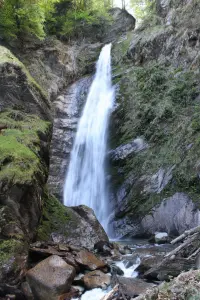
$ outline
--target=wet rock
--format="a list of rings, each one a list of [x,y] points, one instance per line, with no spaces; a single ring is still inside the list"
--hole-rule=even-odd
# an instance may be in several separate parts
[[[83,281],[86,288],[89,289],[100,288],[105,289],[109,286],[111,281],[111,277],[109,275],[105,274],[99,270],[97,270],[92,272],[91,272],[87,274],[83,277]]]
[[[169,242],[169,237],[167,233],[165,232],[157,232],[159,233],[155,233],[155,242],[158,244],[163,244]]]
[[[92,253],[86,250],[81,250],[77,255],[75,259],[78,264],[83,267],[89,270],[94,270],[103,268],[107,266],[106,263],[99,259]]]
[[[113,249],[113,245],[110,242],[106,241],[101,241],[97,242],[94,246],[94,250],[99,253],[106,256],[111,255],[112,249]]]
[[[135,278],[130,278],[118,277],[118,283],[121,291],[127,296],[131,297],[135,297],[145,292],[149,289],[155,286],[154,284],[146,282],[143,280]]]
[[[110,271],[112,275],[116,275],[123,276],[124,274],[123,270],[120,270],[122,269],[114,264],[110,264]]]
[[[33,268],[28,271],[26,277],[35,298],[39,300],[44,300],[48,299],[51,300],[55,300],[55,296],[56,297],[69,291],[72,282],[75,276],[75,269],[69,265],[61,258],[58,256],[54,255],[44,260]]]

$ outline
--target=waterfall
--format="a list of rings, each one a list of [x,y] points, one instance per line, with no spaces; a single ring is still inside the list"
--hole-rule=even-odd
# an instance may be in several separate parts
[[[65,182],[64,191],[64,205],[69,206],[86,205],[93,209],[98,219],[108,233],[108,220],[110,213],[110,207],[108,197],[108,192],[106,184],[105,163],[105,159],[107,147],[107,131],[110,112],[114,104],[114,88],[112,87],[111,76],[111,44],[107,44],[102,50],[96,67],[96,73],[94,79],[90,88],[82,116],[80,119],[77,131],[73,148],[71,154],[69,166]]]

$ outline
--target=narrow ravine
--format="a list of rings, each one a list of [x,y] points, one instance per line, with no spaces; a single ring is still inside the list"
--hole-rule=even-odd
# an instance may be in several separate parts
[[[97,70],[86,101],[82,116],[80,119],[74,144],[71,154],[70,162],[66,178],[64,189],[64,204],[67,206],[71,206],[86,205],[93,209],[98,219],[108,234],[108,222],[110,213],[110,209],[108,197],[108,192],[106,184],[105,167],[105,160],[107,145],[107,130],[110,113],[114,103],[114,88],[111,81],[111,44],[107,44],[102,50],[97,65]]]

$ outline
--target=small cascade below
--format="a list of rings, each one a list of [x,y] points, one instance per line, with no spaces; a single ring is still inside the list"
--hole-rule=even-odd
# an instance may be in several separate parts
[[[90,88],[82,116],[80,119],[73,148],[71,154],[70,162],[64,186],[64,204],[67,206],[71,206],[86,205],[93,209],[98,219],[108,234],[108,222],[111,208],[109,204],[108,195],[108,190],[106,184],[105,163],[105,159],[107,147],[107,132],[109,117],[111,111],[114,104],[114,88],[111,81],[111,44],[107,44],[102,50],[97,65],[95,77]]]

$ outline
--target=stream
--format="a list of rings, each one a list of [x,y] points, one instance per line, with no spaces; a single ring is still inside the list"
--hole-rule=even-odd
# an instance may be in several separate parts
[[[138,273],[136,270],[140,264],[143,258],[152,257],[150,258],[156,257],[160,257],[160,255],[164,255],[172,250],[173,246],[169,244],[164,244],[160,245],[156,244],[149,244],[148,240],[142,239],[136,239],[132,240],[126,240],[120,241],[120,243],[128,246],[132,250],[132,254],[128,254],[122,255],[121,260],[112,262],[124,272],[124,276],[118,276],[119,279],[121,277],[129,279],[138,279]],[[77,298],[73,298],[73,300],[100,300],[112,289],[111,285],[104,290],[100,288],[97,288],[84,292],[81,297]],[[146,282],[144,280],[144,285]]]

